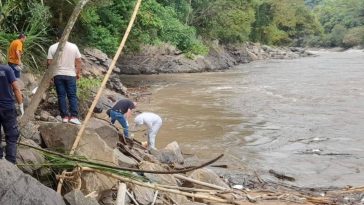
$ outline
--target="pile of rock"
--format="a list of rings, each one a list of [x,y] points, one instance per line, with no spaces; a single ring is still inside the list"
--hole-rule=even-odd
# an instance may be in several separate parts
[[[76,155],[85,157],[108,165],[141,169],[142,170],[167,171],[171,170],[170,166],[183,168],[185,160],[177,143],[173,142],[163,149],[153,152],[150,154],[140,146],[133,146],[132,151],[139,158],[134,158],[120,151],[116,145],[119,139],[119,134],[117,129],[104,120],[92,118],[89,123],[85,132],[76,151]],[[81,176],[82,183],[80,191],[64,190],[68,193],[63,197],[71,204],[97,204],[110,205],[115,204],[115,198],[116,192],[115,188],[118,184],[118,180],[103,174],[90,172],[83,172]],[[54,150],[63,150],[68,153],[78,132],[79,127],[75,125],[50,122],[41,122],[39,125],[39,134],[45,147]],[[164,192],[161,192],[155,200],[155,190],[128,182],[128,191],[131,195],[127,200],[128,204],[135,204],[133,200],[137,201],[137,203],[147,205],[155,201],[155,204],[172,204],[171,201],[180,204],[193,204],[191,197]],[[28,165],[26,166],[19,166],[22,171],[29,174],[40,177],[39,173],[50,176],[52,172],[52,170],[41,165],[46,163],[44,157],[38,152],[20,147],[18,155],[18,163]],[[143,175],[134,171],[134,175],[143,177],[151,183],[176,187],[203,188],[198,185],[192,184],[172,174],[164,175],[146,173]],[[228,185],[218,176],[211,170],[205,168],[190,172],[187,176],[195,180],[204,182],[228,189],[230,189]],[[36,199],[30,204],[37,204],[36,201],[46,193],[48,198],[40,204],[63,204],[62,198],[52,190],[46,188],[39,183],[34,185],[34,178],[28,183],[32,184],[22,184],[25,190],[27,186],[36,186],[43,191],[37,195],[32,195]],[[24,198],[28,197],[27,193],[16,193],[17,195],[9,191],[9,198]],[[37,144],[27,138],[21,141],[32,146],[37,146]],[[0,172],[0,178],[8,178],[9,173]],[[85,198],[84,196],[93,193],[91,198]],[[14,165],[13,167],[17,173],[21,173]],[[18,175],[15,181],[20,180]],[[203,204],[200,199],[200,203],[194,204]],[[91,201],[86,203],[83,201]]]

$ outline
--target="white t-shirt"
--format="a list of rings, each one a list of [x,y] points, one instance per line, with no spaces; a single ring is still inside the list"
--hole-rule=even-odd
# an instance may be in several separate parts
[[[151,128],[154,123],[157,122],[162,122],[162,119],[156,114],[149,112],[144,112],[136,116],[134,121],[136,125],[136,126],[140,126],[140,125],[144,124],[150,128]]]
[[[63,53],[61,54],[59,64],[57,65],[57,69],[55,72],[54,76],[58,75],[75,76],[76,76],[75,63],[75,59],[80,58],[81,58],[81,55],[78,48],[75,44],[68,42],[67,41],[63,50]],[[53,59],[53,58],[55,54],[59,43],[56,43],[49,47],[48,54],[48,59]]]

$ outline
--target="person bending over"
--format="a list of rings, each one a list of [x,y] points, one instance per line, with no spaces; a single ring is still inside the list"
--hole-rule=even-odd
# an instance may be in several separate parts
[[[134,124],[135,128],[144,124],[148,129],[148,149],[156,149],[155,144],[157,134],[159,130],[162,125],[162,120],[160,116],[154,113],[150,112],[142,112],[142,113],[136,116],[134,121],[135,125]]]
[[[130,117],[132,113],[132,111],[136,106],[136,102],[134,102],[128,99],[121,99],[123,100],[119,100],[109,111],[109,115],[111,119],[111,123],[114,124],[116,120],[117,121],[118,121],[123,128],[124,137],[129,138],[129,131],[128,133],[129,127],[128,120]]]

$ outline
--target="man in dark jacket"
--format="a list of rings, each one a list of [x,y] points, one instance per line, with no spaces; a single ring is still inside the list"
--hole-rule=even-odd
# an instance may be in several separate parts
[[[109,115],[111,119],[111,123],[114,124],[116,120],[120,123],[123,128],[124,137],[129,138],[129,132],[128,134],[129,125],[127,120],[130,118],[132,110],[136,107],[136,102],[134,102],[128,99],[122,99],[116,103],[110,111],[110,115]]]
[[[14,73],[11,68],[7,65],[0,65],[0,125],[3,129],[5,134],[6,147],[5,148],[5,159],[15,164],[16,162],[16,144],[19,137],[18,125],[17,120],[17,114],[15,106],[14,95],[16,100],[19,105],[22,116],[24,114],[23,101],[22,94],[16,80]],[[0,145],[0,159],[4,158],[3,157],[3,150]],[[1,131],[0,134],[0,143],[2,139]]]

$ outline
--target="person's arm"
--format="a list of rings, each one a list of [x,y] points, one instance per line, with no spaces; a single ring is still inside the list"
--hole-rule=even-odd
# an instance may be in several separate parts
[[[23,96],[19,86],[17,82],[18,81],[13,81],[11,85],[12,87],[12,89],[15,95],[16,100],[19,105],[23,103]]]
[[[132,112],[130,108],[129,108],[127,112],[125,114],[126,119],[129,119],[131,116]]]
[[[79,79],[81,75],[82,67],[82,62],[81,58],[76,58],[75,61],[76,75],[77,79]]]
[[[20,50],[16,50],[16,54],[19,60],[19,65],[23,64],[22,63],[21,58],[22,52]]]

